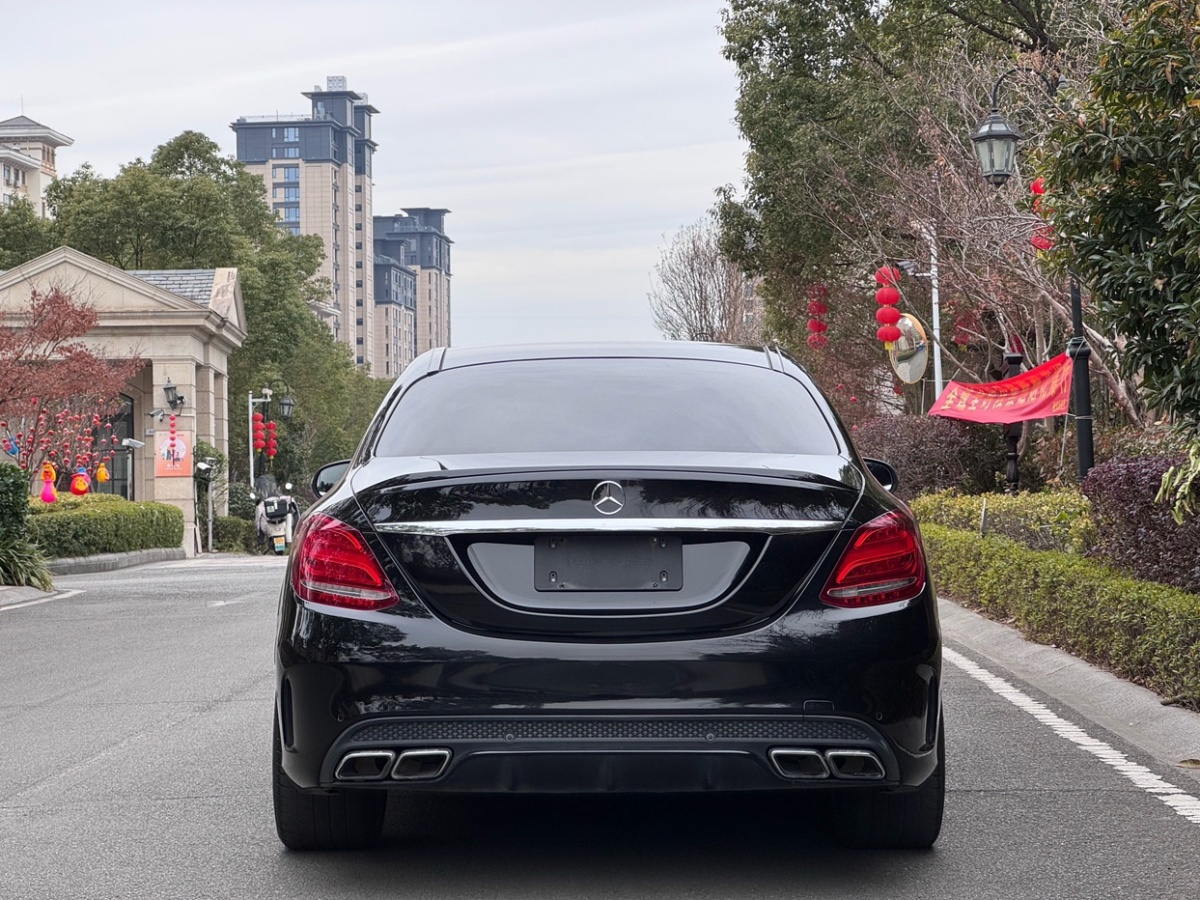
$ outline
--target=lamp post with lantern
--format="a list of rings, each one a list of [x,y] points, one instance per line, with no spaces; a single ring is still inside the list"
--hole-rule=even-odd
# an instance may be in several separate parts
[[[1016,152],[1022,135],[999,110],[999,92],[1004,80],[1017,73],[1032,73],[1038,77],[1052,98],[1066,81],[1062,76],[1053,82],[1043,73],[1029,67],[1017,67],[1002,74],[993,87],[990,113],[971,136],[984,178],[999,190],[1016,171]],[[1073,334],[1066,351],[1074,363],[1072,377],[1076,415],[1078,476],[1081,482],[1094,465],[1093,423],[1089,363],[1091,352],[1083,327],[1081,291],[1078,280],[1072,272],[1070,278],[1070,296]]]
[[[266,439],[262,436],[256,437],[255,422],[255,405],[263,405],[269,414],[271,404],[277,391],[272,389],[272,385],[283,384],[283,395],[278,401],[280,417],[286,420],[291,418],[295,406],[295,402],[286,383],[280,379],[274,379],[262,388],[262,396],[256,398],[253,391],[248,392],[248,405],[249,483],[253,491],[255,480],[255,453],[266,448]],[[259,413],[260,421],[264,417]]]

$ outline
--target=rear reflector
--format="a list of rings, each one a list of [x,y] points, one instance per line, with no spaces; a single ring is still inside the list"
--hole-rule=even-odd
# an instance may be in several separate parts
[[[848,608],[859,608],[909,600],[920,594],[926,583],[925,564],[916,525],[906,511],[892,510],[862,526],[857,530],[822,591],[821,600],[826,604]]]
[[[292,588],[297,597],[303,601],[360,610],[379,610],[396,604],[400,599],[359,531],[343,522],[317,513],[302,522],[295,539],[295,557],[292,568]]]

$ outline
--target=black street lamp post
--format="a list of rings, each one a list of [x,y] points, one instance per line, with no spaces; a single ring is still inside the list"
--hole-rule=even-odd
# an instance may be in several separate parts
[[[1003,74],[993,86],[990,114],[971,136],[985,179],[998,189],[1016,172],[1016,151],[1021,135],[1001,113],[999,107],[999,90],[1005,79],[1018,72],[1029,72],[1037,75],[1052,98],[1065,79],[1053,82],[1039,71],[1019,66]],[[1081,482],[1094,465],[1093,425],[1089,362],[1091,351],[1084,333],[1080,285],[1073,272],[1070,277],[1070,296],[1073,332],[1067,351],[1073,362],[1073,389],[1076,413],[1078,474]]]

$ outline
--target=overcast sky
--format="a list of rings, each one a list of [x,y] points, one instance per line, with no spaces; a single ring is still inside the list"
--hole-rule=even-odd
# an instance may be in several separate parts
[[[409,206],[449,207],[447,230],[455,242],[452,323],[455,345],[531,340],[656,339],[647,298],[651,271],[668,236],[704,215],[719,185],[740,182],[744,149],[733,123],[736,80],[732,66],[721,56],[720,0],[403,0],[267,1],[67,0],[52,5],[54,23],[39,38],[6,41],[0,69],[0,119],[23,113],[75,139],[58,154],[61,175],[87,160],[107,175],[185,129],[200,129],[233,155],[235,138],[228,124],[241,115],[307,112],[308,102],[300,93],[341,74],[377,108],[374,209],[381,216]]]

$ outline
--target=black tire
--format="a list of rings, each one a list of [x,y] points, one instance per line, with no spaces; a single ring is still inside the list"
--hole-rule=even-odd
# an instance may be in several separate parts
[[[276,726],[273,738],[273,796],[276,827],[280,841],[291,850],[351,850],[366,849],[377,845],[381,837],[388,794],[383,790],[362,789],[339,791],[306,790],[297,786],[283,770],[280,735]]]
[[[833,797],[835,836],[845,846],[870,849],[926,849],[932,847],[940,834],[943,816],[945,789],[945,760],[944,737],[940,731],[937,746],[937,765],[930,777],[916,790],[903,793],[867,792],[847,792],[841,796]]]

